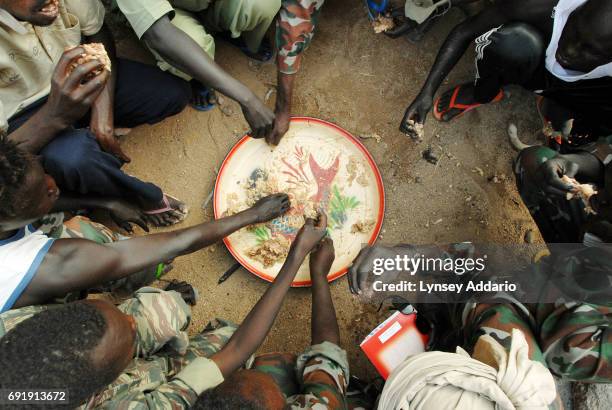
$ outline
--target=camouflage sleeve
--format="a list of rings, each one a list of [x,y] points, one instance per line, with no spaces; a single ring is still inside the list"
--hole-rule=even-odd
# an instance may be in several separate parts
[[[179,293],[172,291],[165,291],[150,287],[146,287],[138,290],[132,299],[127,300],[118,307],[123,313],[133,316],[137,325],[137,356],[148,357],[167,346],[181,355],[185,354],[189,343],[189,338],[186,331],[191,319],[191,311],[188,305],[184,302]]]
[[[306,50],[312,40],[317,23],[321,7],[323,6],[324,0],[282,0],[281,7],[277,21],[276,30],[276,45],[278,52],[277,58],[278,68],[281,73],[288,74],[294,74],[298,72],[300,67],[302,52]]]
[[[536,314],[540,330],[540,342],[544,357],[549,368],[555,374],[570,380],[585,382],[601,382],[608,383],[612,382],[612,331],[611,327],[612,307],[583,303],[560,303],[558,304],[539,304]]]
[[[298,357],[296,365],[298,378],[300,379],[301,389],[300,394],[289,397],[287,401],[289,407],[295,409],[346,409],[346,392],[350,375],[347,356],[345,351],[336,345],[328,342],[317,345],[311,346],[308,350]]]

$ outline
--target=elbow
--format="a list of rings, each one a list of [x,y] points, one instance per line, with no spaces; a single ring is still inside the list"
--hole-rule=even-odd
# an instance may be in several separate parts
[[[168,37],[164,35],[163,22],[159,21],[152,26],[143,34],[142,39],[148,47],[161,55],[165,55],[166,41],[164,40]]]

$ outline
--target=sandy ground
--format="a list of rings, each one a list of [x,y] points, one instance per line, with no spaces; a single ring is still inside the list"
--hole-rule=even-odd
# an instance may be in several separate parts
[[[427,120],[425,140],[418,145],[397,131],[406,107],[416,95],[446,34],[462,17],[461,11],[452,11],[416,46],[403,39],[394,40],[373,33],[361,2],[355,1],[327,0],[314,42],[306,54],[295,95],[294,114],[321,118],[338,124],[357,136],[377,134],[383,137],[379,143],[374,139],[362,140],[380,167],[386,188],[386,215],[380,242],[389,244],[404,243],[428,244],[475,240],[496,243],[522,243],[526,230],[536,228],[516,191],[511,168],[514,153],[507,142],[505,129],[509,121],[516,122],[525,141],[539,129],[533,96],[516,89],[509,100],[471,112],[451,125],[437,123],[432,117]],[[182,113],[157,125],[138,127],[122,141],[124,148],[134,161],[125,169],[130,173],[159,184],[163,189],[187,202],[192,210],[183,227],[213,219],[212,205],[202,210],[203,202],[213,188],[216,172],[226,154],[247,128],[237,104],[225,98],[226,114],[217,109],[205,114],[188,108]],[[191,331],[197,332],[214,316],[240,322],[268,285],[241,268],[224,284],[217,285],[218,278],[234,262],[222,243],[188,256],[177,259],[170,277],[188,281],[200,289],[200,303],[194,308]],[[360,351],[359,343],[389,312],[376,312],[376,306],[363,305],[349,293],[346,278],[331,285],[342,335],[342,344],[348,350],[354,374],[366,378],[375,377],[375,370]],[[310,294],[306,288],[291,291],[277,320],[261,351],[299,351],[309,345]],[[276,81],[275,65],[255,65],[233,47],[219,41],[216,61],[262,97]],[[473,55],[470,50],[442,88],[473,79]],[[151,59],[147,52],[137,47],[132,36],[119,36],[121,51],[132,58]],[[437,167],[423,160],[421,153],[430,145],[442,159]],[[502,181],[495,183],[487,180],[495,174]],[[274,95],[268,103],[273,107]]]

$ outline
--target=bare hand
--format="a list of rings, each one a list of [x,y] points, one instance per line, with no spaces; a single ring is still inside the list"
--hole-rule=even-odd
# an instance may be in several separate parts
[[[276,117],[274,122],[274,126],[270,134],[266,136],[266,143],[273,145],[278,145],[284,135],[285,135],[289,128],[290,119],[291,119],[290,113],[286,112],[277,112]]]
[[[254,206],[248,210],[254,213],[255,219],[255,223],[261,223],[266,222],[282,215],[288,211],[291,206],[288,194],[278,193],[263,198],[256,202]]]
[[[250,136],[254,138],[263,138],[271,133],[274,123],[275,116],[273,112],[260,100],[256,97],[254,95],[251,101],[242,106],[242,110],[246,120],[251,128]]]
[[[555,195],[564,196],[568,193],[574,191],[574,186],[568,184],[562,181],[561,177],[565,175],[571,178],[575,177],[579,169],[579,165],[577,163],[573,162],[561,155],[548,160],[542,164],[539,168],[537,179],[542,190],[548,193]]]
[[[413,132],[412,128],[408,122],[410,120],[420,124],[424,124],[426,117],[428,113],[431,109],[433,104],[433,97],[426,95],[419,95],[407,109],[400,125],[400,131],[404,133],[409,135]]]
[[[297,250],[306,254],[311,252],[314,248],[324,237],[327,231],[327,216],[324,212],[320,212],[317,222],[313,219],[309,218],[306,219],[305,223],[298,233],[292,245],[292,249]]]
[[[131,234],[133,231],[131,224],[135,224],[141,227],[144,231],[149,232],[149,229],[145,221],[145,214],[140,208],[123,201],[117,200],[118,201],[113,201],[108,209],[113,220],[120,228]]]
[[[311,277],[316,278],[321,277],[326,278],[330,270],[335,259],[335,251],[333,241],[328,235],[322,239],[317,247],[310,253],[310,271]]]
[[[69,126],[84,116],[103,89],[109,77],[108,71],[102,69],[103,65],[100,61],[94,60],[78,66],[70,72],[71,63],[80,57],[84,50],[80,47],[75,48],[64,52],[52,76],[50,93],[45,108],[49,121],[56,121],[64,127]],[[95,76],[96,70],[101,72]]]
[[[104,120],[102,116],[93,114],[93,111],[92,114],[90,125],[91,132],[96,136],[96,139],[104,151],[112,154],[124,162],[127,163],[131,162],[131,158],[122,151],[119,141],[115,135],[114,125],[112,121]]]
[[[376,245],[363,248],[349,269],[348,278],[350,291],[354,294],[360,294],[367,289],[368,280],[375,277],[384,278],[387,276],[392,278],[398,275],[400,271],[388,270],[384,270],[384,272],[375,272],[375,260],[383,260],[396,258],[395,257],[402,252],[396,247],[381,245]]]

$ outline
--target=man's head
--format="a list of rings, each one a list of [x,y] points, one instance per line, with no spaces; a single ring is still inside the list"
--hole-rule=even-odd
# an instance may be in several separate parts
[[[49,212],[59,197],[59,190],[52,177],[46,174],[38,160],[21,149],[14,143],[4,137],[0,137],[0,231],[7,231],[17,229],[38,219]]]
[[[612,18],[612,2],[608,0],[588,0],[587,2],[572,12],[564,28],[560,38],[556,55],[557,62],[565,68],[582,72],[589,72],[599,66],[612,62],[612,26],[610,22]]]
[[[204,393],[199,397],[193,408],[196,410],[215,409],[222,410],[232,410],[238,408],[246,410],[280,409],[285,407],[285,401],[284,396],[277,384],[271,376],[262,372],[255,370],[241,370],[236,372],[232,375],[220,385],[215,388]]]
[[[70,402],[73,407],[80,404],[93,394],[114,380],[133,358],[136,336],[135,322],[132,317],[124,314],[110,303],[98,300],[69,303],[68,304],[42,312],[19,324],[0,339],[0,389],[67,389]]]
[[[53,23],[59,14],[59,0],[0,0],[0,8],[5,9],[18,20],[28,22],[37,26],[47,26]]]

